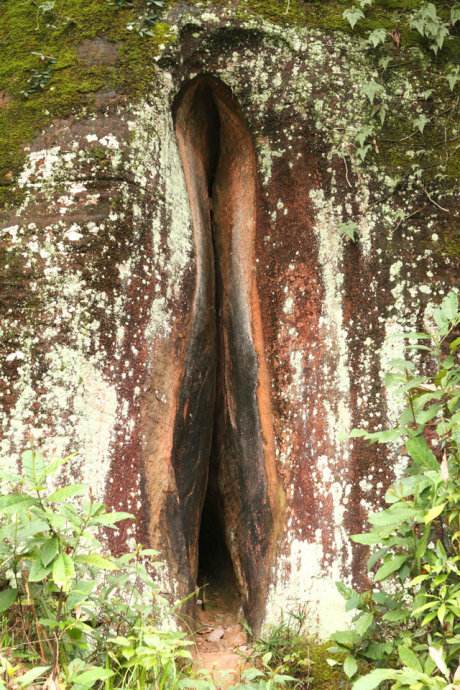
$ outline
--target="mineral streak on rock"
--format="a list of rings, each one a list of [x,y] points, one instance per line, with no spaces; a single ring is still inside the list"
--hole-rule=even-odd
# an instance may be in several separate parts
[[[373,77],[374,70],[348,36],[239,18],[231,9],[199,11],[176,5],[173,11],[177,40],[157,61],[156,78],[143,99],[101,98],[94,112],[56,121],[31,144],[17,187],[22,193],[18,208],[2,211],[0,255],[1,463],[15,465],[24,446],[37,443],[52,453],[77,452],[76,472],[92,484],[95,496],[138,516],[136,535],[128,525],[111,539],[112,549],[121,551],[132,536],[161,549],[168,565],[162,580],[179,597],[195,584],[200,513],[208,473],[210,441],[217,438],[220,455],[218,478],[230,552],[246,606],[256,627],[300,603],[307,605],[312,627],[324,636],[346,618],[334,588],[337,578],[362,583],[365,560],[360,546],[353,546],[346,535],[360,531],[368,513],[378,505],[393,471],[394,458],[346,438],[350,428],[367,424],[380,429],[396,416],[399,400],[386,397],[382,380],[393,354],[392,333],[420,323],[425,305],[459,282],[455,260],[439,251],[447,221],[434,206],[425,206],[423,215],[411,215],[421,201],[398,196],[387,173],[372,163],[363,169],[352,145],[367,105],[357,83]],[[211,175],[213,138],[208,130],[213,117],[220,121],[220,150],[216,169]],[[214,181],[215,245],[210,240],[207,181]],[[341,225],[352,219],[359,228],[356,242],[345,238]],[[400,102],[410,110],[409,95]]]

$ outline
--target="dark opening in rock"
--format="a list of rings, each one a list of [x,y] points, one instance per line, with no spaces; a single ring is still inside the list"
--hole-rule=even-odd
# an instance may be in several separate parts
[[[189,568],[190,589],[195,586],[199,573],[218,582],[236,582],[246,614],[253,626],[257,627],[263,613],[273,558],[277,520],[281,504],[273,453],[269,388],[264,358],[261,320],[255,280],[254,249],[256,227],[257,193],[255,157],[252,139],[232,94],[221,82],[210,77],[200,77],[189,83],[179,95],[174,109],[176,132],[192,214],[196,257],[196,280],[186,357],[174,432],[173,464],[181,519],[181,540],[185,542],[184,566]],[[170,520],[177,520],[177,509],[174,505]]]

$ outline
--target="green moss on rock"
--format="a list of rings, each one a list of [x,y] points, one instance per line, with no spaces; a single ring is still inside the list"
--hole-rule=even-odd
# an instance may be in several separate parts
[[[310,686],[312,690],[339,690],[337,689],[348,690],[351,684],[347,684],[344,676],[339,667],[330,666],[327,661],[331,656],[328,650],[330,644],[326,643],[322,644],[318,643],[313,645],[309,648],[309,656],[311,663],[311,677]]]
[[[135,95],[146,91],[153,78],[153,59],[160,47],[173,38],[168,24],[159,23],[155,26],[151,36],[141,37],[137,32],[128,30],[128,24],[135,19],[142,6],[141,0],[129,9],[117,9],[110,0],[60,0],[55,11],[44,14],[28,0],[6,0],[0,10],[0,88],[9,97],[0,111],[0,207],[8,202],[13,203],[17,198],[13,193],[13,182],[23,162],[25,145],[55,117],[67,117],[82,110],[94,108],[96,93],[103,89]],[[78,59],[76,48],[83,40],[103,37],[116,43],[121,58],[116,66],[98,65],[85,65]],[[46,70],[50,78],[45,78],[42,86],[37,83]]]

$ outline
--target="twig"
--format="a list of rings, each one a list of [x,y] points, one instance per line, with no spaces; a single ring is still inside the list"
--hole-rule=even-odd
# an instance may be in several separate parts
[[[427,197],[432,204],[444,212],[450,214],[450,211],[439,204],[432,198],[426,188],[427,187],[422,186],[422,188]]]
[[[400,219],[395,227],[394,231],[397,231],[401,225],[412,217],[416,215],[424,209],[424,207],[420,207],[414,211],[410,214]]]
[[[345,169],[345,174],[347,183],[350,188],[352,188],[352,183],[350,182],[349,175],[348,165],[345,156],[342,156],[342,159],[344,163]]]

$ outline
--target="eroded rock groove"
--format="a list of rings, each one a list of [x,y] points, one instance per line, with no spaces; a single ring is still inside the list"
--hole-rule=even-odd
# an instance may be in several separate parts
[[[233,569],[245,611],[255,628],[262,617],[273,557],[279,499],[271,438],[271,417],[264,367],[263,342],[255,280],[254,256],[257,192],[254,148],[250,134],[230,92],[221,82],[210,77],[201,77],[190,82],[179,95],[175,107],[176,131],[193,221],[197,270],[193,306],[189,324],[189,337],[174,434],[173,462],[180,508],[181,528],[185,543],[184,561],[189,569],[191,585],[195,585],[199,569],[208,570],[214,558],[219,567]]]

